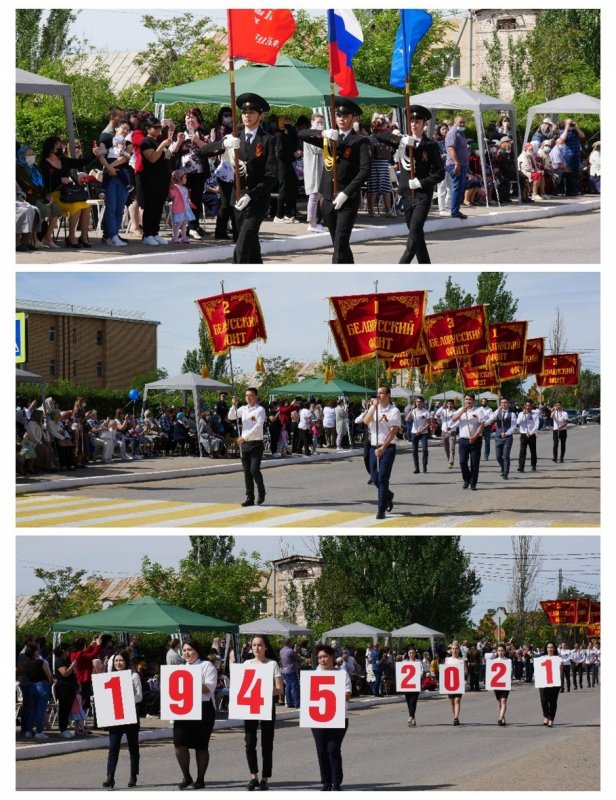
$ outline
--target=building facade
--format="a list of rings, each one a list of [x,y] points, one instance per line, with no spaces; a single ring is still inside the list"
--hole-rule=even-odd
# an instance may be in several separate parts
[[[267,606],[261,609],[263,616],[272,616],[288,619],[299,625],[306,626],[308,622],[304,606],[304,590],[313,584],[322,573],[323,567],[323,561],[321,557],[294,555],[272,561],[272,569],[268,581],[268,595]]]
[[[139,314],[61,304],[17,300],[16,311],[26,313],[27,360],[21,366],[28,371],[38,374],[48,382],[64,379],[98,389],[122,389],[128,386],[136,374],[157,368],[157,321],[143,319]]]

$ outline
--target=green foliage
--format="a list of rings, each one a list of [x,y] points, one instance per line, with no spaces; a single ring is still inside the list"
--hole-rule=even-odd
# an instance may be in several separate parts
[[[446,283],[444,296],[437,301],[433,307],[433,313],[437,313],[473,305],[473,294],[463,291],[459,285],[454,282],[451,276],[448,276]]]
[[[164,379],[168,377],[168,371],[162,368],[157,368],[150,370],[141,372],[136,374],[130,383],[130,388],[136,388],[142,393],[146,383],[149,383]]]
[[[182,374],[191,372],[196,373],[200,373],[203,365],[208,367],[210,377],[215,380],[219,380],[224,382],[227,378],[228,362],[228,356],[215,356],[213,351],[211,341],[204,321],[201,317],[199,324],[198,331],[198,338],[199,344],[198,348],[187,350],[182,364],[181,371]]]
[[[117,407],[122,406],[128,402],[127,394],[129,387],[124,390],[106,389],[94,389],[84,384],[77,384],[65,379],[59,379],[45,386],[46,396],[52,396],[58,403],[60,409],[65,410],[72,409],[76,398],[81,396],[86,398],[88,409],[95,408],[99,413],[99,417],[103,418],[109,415],[113,415]],[[39,387],[31,384],[18,384],[16,388],[17,394],[29,397],[41,396]]]
[[[506,289],[507,273],[480,271],[477,278],[477,293],[475,299],[475,304],[488,304],[488,318],[490,323],[508,322],[515,319],[518,304],[518,300],[514,298],[511,292]]]
[[[235,545],[235,537],[231,536],[219,535],[211,534],[213,535],[190,536],[191,549],[188,558],[193,560],[200,565],[210,566],[214,564],[232,564],[235,560],[232,552]]]
[[[238,624],[250,621],[258,616],[261,605],[268,595],[263,567],[257,553],[247,555],[244,550],[230,563],[198,564],[191,555],[181,561],[178,567],[164,567],[146,556],[142,561],[141,578],[133,592],[133,596],[151,595],[196,612]]]
[[[291,383],[297,381],[297,365],[288,358],[277,356],[264,359],[265,372],[260,375],[259,393],[261,400],[267,398],[273,388]]]
[[[599,594],[592,595],[586,592],[580,591],[573,585],[567,585],[569,586],[564,586],[558,594],[558,599],[575,599],[588,598],[596,602],[599,598]]]
[[[328,536],[320,539],[321,553],[324,560],[323,575],[316,580],[314,592],[319,601],[310,608],[318,631],[358,620],[390,630],[417,621],[450,634],[467,625],[474,597],[480,590],[481,582],[469,565],[469,559],[460,547],[459,537],[367,536],[350,537]]]
[[[138,57],[137,63],[145,67],[154,78],[155,82],[154,89],[178,85],[211,77],[223,71],[221,59],[225,51],[224,45],[216,41],[216,34],[222,31],[208,17],[197,19],[191,12],[185,12],[180,15],[169,19],[160,19],[148,14],[143,16],[142,23],[146,29],[152,31],[156,38]]]
[[[486,50],[486,71],[482,74],[479,87],[481,92],[494,97],[498,97],[500,90],[500,78],[503,56],[501,42],[496,30],[493,30],[491,41],[484,39],[483,44]]]
[[[283,54],[304,61],[322,69],[328,69],[328,49],[327,22],[325,17],[314,17],[305,9],[294,10],[296,27],[294,35],[285,44],[282,50]]]
[[[65,9],[51,9],[43,23],[42,19],[43,9],[16,9],[16,67],[36,73],[45,63],[59,59],[69,53],[74,42],[74,38],[67,35],[70,25],[76,20],[78,12]]]

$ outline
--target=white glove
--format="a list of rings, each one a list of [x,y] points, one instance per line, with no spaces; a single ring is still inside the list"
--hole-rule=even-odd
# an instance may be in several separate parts
[[[348,197],[345,193],[341,191],[337,195],[333,202],[333,206],[336,211],[338,211],[348,199]]]
[[[411,135],[403,135],[401,138],[401,144],[406,147],[414,147],[416,142],[418,141],[415,136]]]
[[[229,134],[224,137],[223,142],[225,148],[228,149],[235,150],[239,149],[240,145],[240,139],[237,137],[235,137],[231,134]]]
[[[244,210],[248,206],[251,201],[251,197],[247,194],[244,194],[235,204],[235,209],[239,211]]]
[[[422,189],[420,180],[416,178],[412,178],[409,182],[409,187],[411,190]]]
[[[327,129],[323,131],[323,138],[326,138],[332,141],[338,141],[339,137],[339,133],[337,129]]]

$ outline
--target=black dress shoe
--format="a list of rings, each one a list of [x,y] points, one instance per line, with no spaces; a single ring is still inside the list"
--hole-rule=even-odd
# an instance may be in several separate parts
[[[260,791],[267,791],[269,788],[268,781],[262,779],[259,784],[259,787]]]
[[[265,493],[263,496],[259,496],[256,501],[257,506],[258,505],[262,505],[264,503],[265,499]]]
[[[65,244],[67,248],[79,249],[80,245],[79,246],[79,242],[74,242],[76,243],[71,242],[69,238],[67,236]]]
[[[560,460],[560,463],[564,463],[564,459],[562,457]]]
[[[385,519],[385,513],[383,512],[378,512],[376,515],[376,519]]]
[[[518,466],[517,471],[523,473],[524,471],[524,469],[519,467]]]
[[[248,792],[249,791],[253,791],[259,787],[259,780],[255,778],[252,778],[249,783],[247,787]]]
[[[181,781],[178,785],[178,789],[183,790],[188,788],[188,787],[193,785],[193,781],[192,777],[189,775]]]
[[[423,472],[426,473],[427,473],[428,469],[427,471],[427,467],[423,467]]]
[[[367,485],[371,485],[373,484],[373,480],[371,478],[367,481]]]
[[[470,483],[467,481],[466,480],[463,484],[463,489],[467,489],[469,487]]]
[[[532,466],[531,469],[532,471],[536,471],[537,470],[536,466]]]
[[[419,469],[415,469],[414,472],[414,474],[419,474],[420,472],[420,470]]]
[[[109,775],[108,775],[106,780],[104,781],[102,785],[104,788],[113,789],[115,785],[115,780],[113,776]]]
[[[81,248],[91,249],[92,245],[88,242],[86,242],[81,235],[78,239],[78,246],[83,247]]]
[[[470,487],[472,491],[477,491],[477,487],[476,486],[472,486]]]
[[[130,788],[134,788],[137,784],[137,776],[135,775],[131,775],[130,779],[127,785]]]
[[[197,780],[193,782],[192,786],[193,790],[200,790],[205,788],[205,784],[204,780]]]
[[[246,499],[245,501],[241,503],[241,506],[244,507],[254,506],[255,504],[254,500],[252,499]]]
[[[451,214],[452,218],[456,218],[464,220],[465,219],[467,219],[467,215],[459,211],[457,214]]]
[[[390,492],[388,503],[386,508],[387,512],[391,512],[393,510],[394,502],[394,493]]]

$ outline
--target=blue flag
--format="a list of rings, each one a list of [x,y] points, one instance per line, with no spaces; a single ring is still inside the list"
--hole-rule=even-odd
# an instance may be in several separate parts
[[[412,57],[419,42],[427,32],[432,23],[432,15],[422,10],[406,10],[400,10],[401,20],[397,33],[393,52],[390,77],[390,85],[399,88],[404,88],[406,80],[410,72]]]

